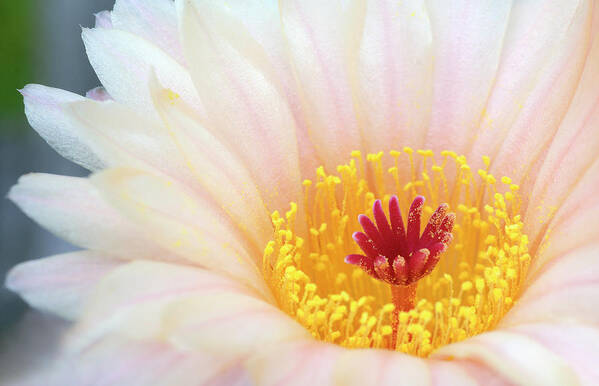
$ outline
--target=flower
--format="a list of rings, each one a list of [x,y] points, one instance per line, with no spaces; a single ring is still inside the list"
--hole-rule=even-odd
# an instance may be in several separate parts
[[[89,59],[103,85],[85,97],[34,84],[23,90],[28,121],[59,153],[93,171],[89,179],[37,174],[24,176],[8,195],[27,214],[52,231],[85,250],[20,264],[8,276],[7,285],[34,306],[76,321],[66,342],[69,354],[57,366],[57,383],[117,383],[398,384],[466,384],[471,383],[594,384],[599,378],[593,362],[599,346],[598,314],[598,162],[599,25],[594,1],[529,2],[313,1],[154,1],[118,0],[112,12],[99,13],[95,29],[82,31]],[[402,236],[387,237],[400,226],[397,213],[415,198],[405,236],[410,248],[398,248]],[[415,222],[422,213],[432,226],[421,233]],[[389,205],[389,224],[383,209]]]

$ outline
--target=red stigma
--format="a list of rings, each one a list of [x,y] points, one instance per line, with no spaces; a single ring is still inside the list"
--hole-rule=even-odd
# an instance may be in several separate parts
[[[358,219],[364,232],[354,232],[353,238],[365,254],[353,254],[345,256],[345,262],[351,264],[359,266],[372,277],[394,285],[406,286],[414,283],[431,272],[439,261],[441,255],[447,248],[452,239],[452,231],[455,219],[455,213],[447,213],[448,204],[441,204],[432,215],[422,234],[420,233],[422,208],[425,200],[423,196],[417,196],[412,203],[408,214],[407,230],[404,225],[397,196],[392,196],[389,203],[389,222],[385,214],[380,200],[376,200],[373,207],[374,218],[376,225],[366,215],[360,215]]]

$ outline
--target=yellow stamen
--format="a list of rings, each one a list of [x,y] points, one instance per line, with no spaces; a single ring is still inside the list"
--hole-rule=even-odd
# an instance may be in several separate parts
[[[483,157],[486,168],[473,172],[464,157],[445,150],[437,160],[433,151],[404,148],[403,152],[392,151],[388,157],[381,153],[364,156],[358,151],[353,152],[349,164],[337,166],[336,174],[327,174],[323,167],[318,168],[315,181],[304,180],[306,217],[308,233],[300,235],[293,232],[298,206],[294,203],[283,218],[277,211],[271,216],[274,228],[273,239],[265,248],[263,270],[280,308],[304,325],[317,339],[353,348],[392,348],[393,306],[388,284],[372,278],[358,267],[343,263],[346,255],[361,252],[351,237],[353,232],[360,229],[357,218],[360,213],[372,216],[373,201],[378,198],[387,206],[391,195],[398,195],[401,205],[408,205],[416,195],[425,195],[427,199],[422,216],[429,217],[440,203],[447,202],[456,213],[453,241],[431,274],[419,281],[413,310],[399,312],[396,350],[424,357],[440,346],[458,341],[492,328],[517,300],[531,258],[528,252],[528,237],[523,232],[520,211],[519,187],[508,177],[496,178],[488,172],[489,158]],[[410,167],[405,173],[400,173],[401,157],[407,157]]]

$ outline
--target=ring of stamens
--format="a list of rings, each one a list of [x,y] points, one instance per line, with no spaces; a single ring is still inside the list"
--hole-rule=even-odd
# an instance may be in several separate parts
[[[327,174],[322,167],[317,169],[315,181],[305,180],[305,212],[299,217],[296,203],[283,217],[277,211],[271,216],[274,228],[273,240],[266,245],[263,262],[263,273],[281,309],[307,328],[315,338],[347,347],[365,347],[394,349],[419,356],[426,356],[440,346],[458,341],[492,328],[509,309],[517,298],[530,262],[528,243],[519,214],[518,186],[505,176],[498,180],[484,168],[473,174],[464,157],[446,150],[438,160],[432,152],[405,148],[403,152],[392,151],[386,159],[383,153],[369,154],[365,160],[359,152],[354,152],[349,163],[338,167],[335,174]],[[373,241],[369,232],[375,224],[379,235],[387,231],[383,223],[384,207],[405,207],[418,195],[427,196],[426,204],[417,198],[413,209],[432,220],[418,239],[419,231],[406,232],[406,245],[374,257],[372,267],[362,258],[370,253],[357,246],[366,236]],[[409,290],[417,280],[413,304],[398,308],[388,286]],[[408,270],[397,277],[396,262],[395,253],[404,257]],[[388,225],[393,232],[394,214],[390,212]],[[444,203],[448,203],[456,215],[449,215]],[[305,218],[307,232],[297,222]],[[410,259],[421,265],[411,269]],[[445,232],[431,236],[431,229]],[[455,224],[451,233],[448,225],[452,220]],[[406,229],[411,229],[409,216]],[[488,168],[489,159],[485,157],[484,162]]]

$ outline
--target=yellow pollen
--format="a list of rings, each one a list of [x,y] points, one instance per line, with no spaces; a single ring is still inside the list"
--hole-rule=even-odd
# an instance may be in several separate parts
[[[400,151],[363,155],[358,151],[352,152],[349,163],[337,167],[334,174],[328,174],[322,166],[317,169],[315,180],[304,180],[306,233],[296,234],[296,219],[305,218],[298,215],[298,204],[292,203],[289,211],[283,216],[278,212],[272,213],[273,237],[264,250],[263,273],[281,309],[297,320],[317,339],[352,348],[393,348],[391,343],[393,306],[388,284],[371,277],[360,268],[343,262],[346,255],[361,252],[352,238],[352,232],[359,230],[358,215],[363,213],[371,218],[374,200],[381,199],[385,208],[393,194],[398,195],[403,213],[416,195],[427,197],[422,217],[427,220],[440,203],[447,202],[456,216],[452,242],[431,274],[421,279],[418,284],[414,309],[400,312],[396,350],[418,356],[425,357],[439,347],[493,328],[518,298],[531,258],[528,252],[528,237],[523,232],[520,211],[519,187],[508,177],[495,178],[488,170],[490,159],[483,156],[484,169],[473,171],[464,157],[451,151],[442,151],[439,158],[430,150],[415,150],[407,147]]]

